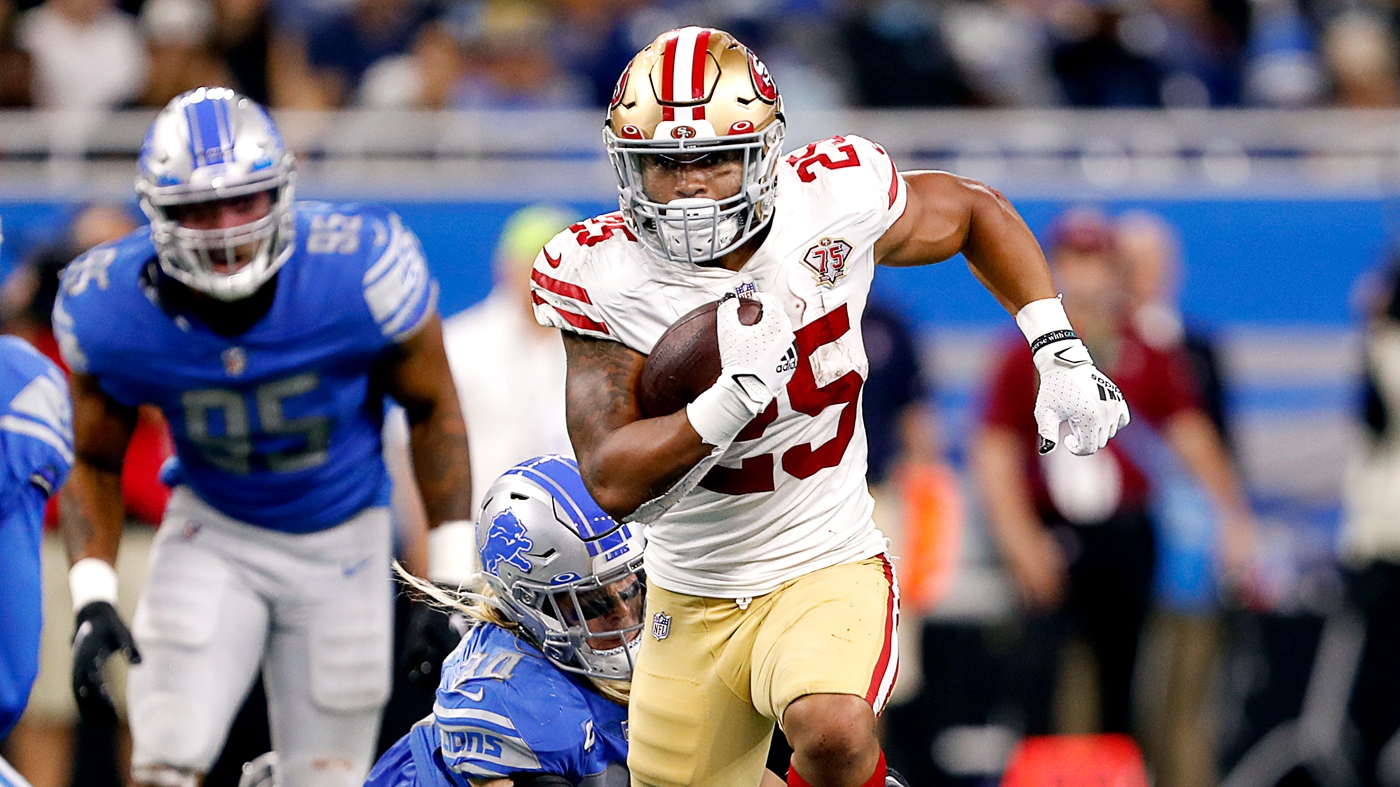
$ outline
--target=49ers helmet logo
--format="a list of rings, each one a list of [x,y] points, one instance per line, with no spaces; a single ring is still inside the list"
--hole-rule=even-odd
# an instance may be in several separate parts
[[[687,139],[694,138],[698,132],[693,126],[681,125],[673,128],[670,133],[673,138],[680,139]]]
[[[631,67],[630,62],[628,67],[624,69],[615,86],[609,105],[610,109],[618,107],[621,103],[628,83]]]
[[[755,89],[762,101],[771,104],[778,100],[778,91],[765,64],[761,62],[751,50],[748,55],[750,75]]]
[[[804,256],[803,261],[816,275],[819,285],[831,287],[847,272],[846,263],[852,247],[846,240],[838,238],[822,238],[818,243],[809,248]]]

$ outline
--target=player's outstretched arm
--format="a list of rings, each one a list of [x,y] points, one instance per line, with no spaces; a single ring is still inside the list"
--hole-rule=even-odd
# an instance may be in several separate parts
[[[905,173],[908,197],[904,213],[875,245],[877,263],[898,268],[936,263],[962,252],[975,275],[1012,315],[1028,303],[1057,295],[1043,252],[1036,239],[1009,201],[996,190],[977,181],[943,172]]]
[[[443,346],[441,319],[435,316],[419,330],[396,347],[382,370],[385,388],[404,409],[407,417],[413,473],[422,496],[430,533],[446,524],[465,533],[473,533],[469,523],[474,516],[471,506],[471,478],[467,431]],[[465,577],[434,575],[455,572],[443,562],[451,557],[447,549],[435,549],[429,556],[429,578],[440,581],[458,581]],[[470,571],[470,565],[464,565],[458,573]],[[470,538],[474,549],[474,534]]]
[[[114,569],[124,512],[120,478],[124,457],[137,417],[136,409],[121,405],[102,391],[95,377],[75,372],[70,379],[73,408],[75,461],[68,481],[61,492],[60,527],[72,565],[69,580],[76,620],[73,644],[72,687],[81,715],[90,722],[115,723],[116,714],[102,677],[102,667],[113,652],[122,651],[133,664],[141,661],[130,633],[116,612],[117,577]]]
[[[706,444],[691,423],[684,409],[663,417],[643,419],[636,399],[636,383],[646,357],[614,341],[584,337],[570,332],[562,332],[567,358],[566,411],[568,427],[582,477],[592,497],[607,513],[620,521],[647,501],[657,497],[711,453],[714,447]]]
[[[1130,421],[1127,405],[1117,387],[1096,368],[1085,346],[1076,336],[1059,302],[1047,262],[1033,234],[1003,195],[982,183],[943,172],[906,173],[907,199],[905,212],[875,245],[877,263],[893,266],[932,264],[962,252],[976,276],[1013,316],[1030,344],[1040,381],[1035,413],[1043,454],[1053,450],[1061,438],[1061,426],[1067,424],[1066,448],[1079,455],[1093,454]]]
[[[100,559],[110,565],[115,563],[122,527],[124,508],[121,490],[121,475],[125,452],[137,420],[137,410],[120,404],[102,391],[96,377],[74,372],[70,382],[73,410],[75,460],[70,478],[62,490],[60,527],[71,563],[88,558]]]

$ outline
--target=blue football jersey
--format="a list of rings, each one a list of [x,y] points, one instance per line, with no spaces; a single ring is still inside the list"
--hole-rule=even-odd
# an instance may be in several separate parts
[[[71,407],[66,379],[58,367],[19,338],[0,336],[0,621],[5,622],[0,628],[0,738],[4,737],[22,713],[38,669],[42,600],[40,553],[45,502],[64,481],[73,460]]]
[[[381,456],[383,393],[370,384],[370,369],[392,344],[402,341],[436,314],[437,284],[430,276],[417,238],[391,211],[371,206],[297,202],[295,249],[277,275],[275,296],[267,313],[243,334],[222,337],[193,319],[163,310],[150,282],[156,253],[147,228],[91,250],[65,268],[53,322],[65,360],[73,370],[94,376],[107,394],[124,405],[155,404],[166,414],[177,455],[162,477],[170,484],[187,484],[205,501],[230,517],[285,532],[311,532],[337,525],[366,507],[388,502],[388,480]]]
[[[549,773],[564,776],[576,785],[626,785],[626,709],[600,696],[584,679],[558,669],[537,649],[497,626],[481,624],[472,629],[445,661],[433,711],[380,760],[368,782],[375,785],[417,785],[421,787],[467,787],[467,778],[489,779],[516,773]]]

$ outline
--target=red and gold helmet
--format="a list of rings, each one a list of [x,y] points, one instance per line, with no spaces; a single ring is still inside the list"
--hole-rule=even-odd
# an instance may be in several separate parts
[[[613,93],[604,130],[605,143],[617,173],[621,208],[627,224],[646,246],[671,260],[699,263],[725,255],[760,231],[771,220],[784,127],[781,98],[763,62],[729,34],[712,28],[688,27],[666,32],[635,56],[622,74]],[[658,202],[643,190],[643,171],[659,158],[688,161],[711,155],[732,157],[743,164],[743,182],[738,194],[717,200],[697,197]]]

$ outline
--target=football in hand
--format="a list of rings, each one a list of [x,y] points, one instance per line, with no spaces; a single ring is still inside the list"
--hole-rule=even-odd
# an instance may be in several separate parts
[[[720,375],[721,367],[717,329],[717,310],[720,300],[705,304],[680,317],[661,335],[644,363],[638,381],[637,399],[643,418],[661,417],[680,410],[713,385]],[[740,298],[738,317],[743,325],[753,325],[762,318],[762,306],[756,299]]]

